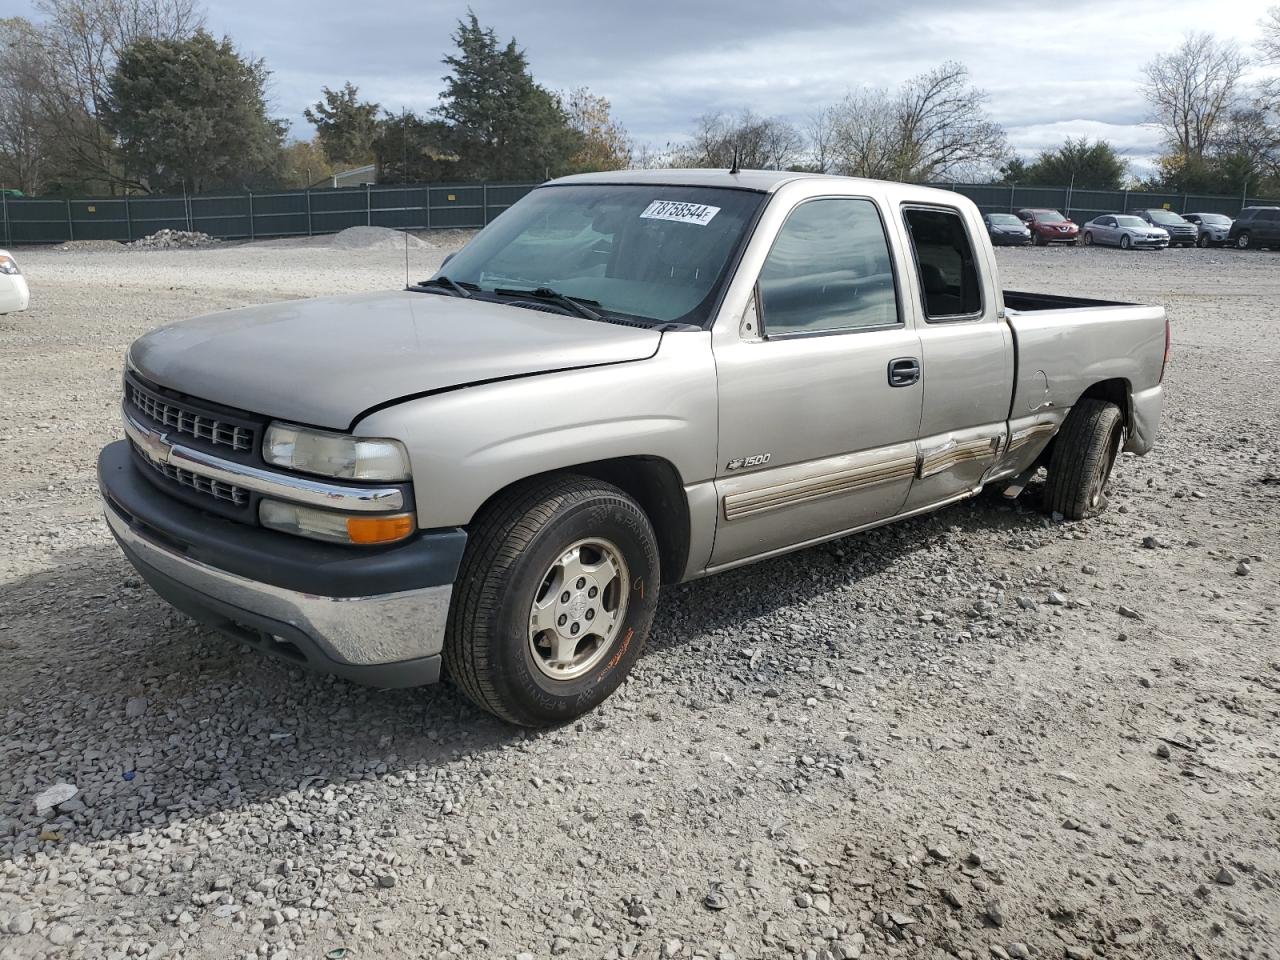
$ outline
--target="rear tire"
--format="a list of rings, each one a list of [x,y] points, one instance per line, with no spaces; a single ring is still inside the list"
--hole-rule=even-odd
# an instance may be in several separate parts
[[[488,507],[474,526],[458,575],[444,646],[445,667],[453,680],[476,705],[513,724],[532,727],[562,724],[594,708],[620,686],[640,654],[653,619],[661,578],[657,540],[649,520],[635,500],[613,485],[586,477],[565,475],[520,484]]]
[[[1086,231],[1083,235],[1083,244],[1086,246],[1092,246],[1094,242],[1093,236],[1091,232]]]
[[[1048,481],[1045,488],[1045,509],[1071,520],[1082,520],[1102,513],[1107,507],[1106,489],[1123,440],[1123,416],[1116,404],[1092,398],[1083,398],[1072,408],[1056,438],[1048,467]]]

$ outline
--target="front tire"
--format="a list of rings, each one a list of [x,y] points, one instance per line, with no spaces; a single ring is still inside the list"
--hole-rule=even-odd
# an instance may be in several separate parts
[[[1206,249],[1211,245],[1207,235],[1202,234],[1198,236],[1196,246],[1202,249]]]
[[[1121,236],[1120,243],[1121,249],[1127,251],[1131,249],[1132,243],[1131,239],[1127,234]]]
[[[581,476],[558,476],[518,485],[488,507],[474,527],[459,572],[445,640],[444,657],[448,673],[472,702],[512,724],[534,727],[562,724],[594,708],[620,686],[639,656],[652,623],[661,579],[656,537],[648,517],[634,500],[614,485]]]
[[[1251,245],[1251,234],[1247,231],[1242,231],[1237,237],[1235,243],[1237,249],[1244,250],[1249,249]]]
[[[1115,404],[1092,398],[1083,398],[1071,409],[1055,440],[1048,467],[1048,481],[1045,488],[1045,509],[1071,520],[1082,520],[1102,513],[1107,507],[1106,491],[1114,464],[1119,455],[1124,433],[1122,412]]]

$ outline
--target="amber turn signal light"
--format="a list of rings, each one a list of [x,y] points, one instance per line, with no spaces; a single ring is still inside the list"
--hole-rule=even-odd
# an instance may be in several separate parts
[[[414,527],[414,518],[410,513],[390,516],[372,516],[348,517],[346,522],[348,535],[353,544],[376,544],[397,541],[409,536]]]

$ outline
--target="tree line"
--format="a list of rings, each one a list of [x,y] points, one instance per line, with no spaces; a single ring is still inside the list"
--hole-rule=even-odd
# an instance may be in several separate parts
[[[210,35],[198,0],[38,0],[40,20],[0,19],[0,185],[42,195],[197,192],[313,186],[346,169],[373,164],[378,183],[460,180],[536,181],[575,172],[653,166],[791,169],[914,182],[970,180],[1101,189],[1121,188],[1255,194],[1280,187],[1280,77],[1248,82],[1250,66],[1280,66],[1280,5],[1260,23],[1256,58],[1209,34],[1191,34],[1177,50],[1153,59],[1142,72],[1142,90],[1166,146],[1153,175],[1137,181],[1110,142],[1071,138],[1029,160],[1016,155],[964,64],[949,60],[894,87],[859,88],[801,120],[715,110],[695,119],[690,137],[660,149],[637,145],[613,114],[610,102],[586,88],[554,92],[534,79],[525,53],[513,39],[503,42],[471,12],[456,24],[437,107],[424,112],[386,110],[349,82],[325,89],[303,115],[315,132],[309,139],[288,139],[289,123],[271,115],[266,62],[245,56],[230,39]]]

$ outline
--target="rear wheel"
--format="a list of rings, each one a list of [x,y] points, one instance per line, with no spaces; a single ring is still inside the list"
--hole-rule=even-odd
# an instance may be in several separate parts
[[[1045,488],[1045,509],[1071,520],[1080,520],[1097,515],[1105,510],[1107,503],[1106,491],[1113,467],[1120,451],[1124,433],[1122,412],[1114,403],[1091,398],[1080,400],[1071,410],[1056,438],[1048,467],[1048,481]]]
[[[1086,231],[1083,235],[1083,244],[1086,246],[1092,246],[1094,242],[1094,238],[1092,232]]]
[[[1251,234],[1247,231],[1243,231],[1237,236],[1235,245],[1238,249],[1243,250],[1248,249],[1251,244]]]
[[[1131,249],[1132,243],[1130,236],[1126,234],[1121,236],[1120,243],[1121,249],[1126,250]]]
[[[655,535],[646,514],[632,498],[612,485],[585,477],[561,476],[520,485],[488,507],[473,529],[458,577],[445,643],[445,663],[450,676],[474,703],[508,721],[525,727],[564,723],[597,706],[624,680],[641,652],[654,614],[659,584],[659,561]]]

